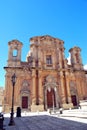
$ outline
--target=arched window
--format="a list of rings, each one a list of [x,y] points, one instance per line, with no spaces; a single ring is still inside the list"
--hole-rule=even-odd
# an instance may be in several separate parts
[[[16,57],[18,53],[17,49],[14,49],[13,52],[13,56]]]

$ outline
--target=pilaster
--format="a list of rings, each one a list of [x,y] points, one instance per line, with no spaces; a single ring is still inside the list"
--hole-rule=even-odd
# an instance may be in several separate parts
[[[67,72],[65,72],[65,76],[66,84],[66,88],[67,94],[66,92],[67,96],[66,94],[67,98],[68,103],[71,103],[71,96],[70,92],[69,79],[69,73]]]
[[[36,104],[36,71],[34,70],[32,70],[32,104]]]
[[[60,85],[61,89],[60,87],[61,91],[61,98],[62,104],[66,103],[65,93],[64,84],[64,76],[62,70],[60,73]]]
[[[38,87],[39,93],[39,104],[43,104],[43,91],[42,80],[42,76],[41,78],[42,71],[39,70],[38,80],[38,84],[39,88]]]

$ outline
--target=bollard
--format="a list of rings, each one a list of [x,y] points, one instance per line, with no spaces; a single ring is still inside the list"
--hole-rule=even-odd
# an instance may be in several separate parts
[[[17,107],[17,110],[16,117],[21,117],[21,108],[19,107]]]

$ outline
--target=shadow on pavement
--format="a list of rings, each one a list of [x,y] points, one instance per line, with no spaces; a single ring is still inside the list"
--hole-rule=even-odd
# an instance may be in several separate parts
[[[50,116],[46,115],[39,115],[37,116],[32,116],[20,117],[16,117],[14,118],[15,124],[15,126],[8,126],[9,121],[10,119],[6,117],[5,116],[4,122],[4,126],[5,130],[74,130],[72,129],[77,130],[87,130],[87,124],[79,122],[68,120],[57,117]]]

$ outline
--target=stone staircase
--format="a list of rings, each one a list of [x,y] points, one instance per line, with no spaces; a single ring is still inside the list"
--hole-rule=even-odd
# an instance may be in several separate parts
[[[73,109],[69,110],[64,110],[62,115],[61,113],[61,117],[62,116],[65,117],[63,116],[70,117],[76,117],[83,118],[87,118],[87,110],[77,109]]]

